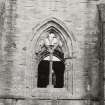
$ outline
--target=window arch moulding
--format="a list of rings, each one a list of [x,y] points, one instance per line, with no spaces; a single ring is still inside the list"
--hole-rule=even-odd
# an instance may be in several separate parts
[[[64,53],[65,70],[64,79],[64,87],[71,92],[69,93],[72,94],[73,94],[73,59],[72,61],[73,57],[73,53],[75,48],[76,40],[72,32],[70,32],[63,22],[60,20],[52,17],[52,18],[47,19],[41,22],[38,26],[33,28],[33,35],[28,46],[27,57],[27,68],[26,72],[29,71],[30,71],[30,74],[32,74],[30,78],[30,83],[28,82],[26,82],[26,85],[30,85],[30,88],[34,88],[33,89],[37,88],[37,78],[38,70],[37,72],[39,61],[40,63],[40,59],[42,55],[41,55],[38,53],[42,50],[39,43],[46,37],[46,33],[47,34],[51,31],[53,31],[61,41],[63,43],[63,47],[61,48],[61,52]],[[71,81],[70,83],[67,81]],[[67,75],[70,74],[70,76]],[[30,84],[31,82],[31,86]],[[47,93],[46,91],[45,93]],[[39,57],[38,55],[39,54]]]
[[[67,54],[65,53],[65,58],[69,58],[74,56],[73,55],[74,47],[76,43],[76,39],[73,34],[72,31],[70,31],[62,21],[53,17],[52,17],[50,18],[49,18],[43,21],[35,27],[33,29],[33,35],[30,41],[30,43],[31,47],[28,48],[33,49],[34,49],[38,42],[42,33],[47,30],[50,30],[51,28],[57,31],[57,33],[59,33],[61,38],[62,38],[66,45],[65,47],[67,48],[65,52],[68,52]]]

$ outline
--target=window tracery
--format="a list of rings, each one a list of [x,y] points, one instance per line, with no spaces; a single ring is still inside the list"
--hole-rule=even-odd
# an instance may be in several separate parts
[[[54,87],[54,83],[56,86],[56,79],[57,81],[56,77],[57,79],[56,75],[57,76],[54,69],[53,70],[54,66],[53,68],[54,63],[53,59],[54,61],[54,54],[55,50],[58,46],[61,47],[62,47],[62,43],[59,39],[55,34],[51,32],[51,33],[48,34],[45,39],[41,40],[39,44],[41,48],[45,47],[49,55],[48,58],[49,56],[49,72],[48,70],[49,74],[49,83],[47,87]],[[39,80],[38,83],[40,84]]]
[[[32,72],[32,76],[31,79],[30,79],[33,84],[33,89],[37,89],[38,75],[38,67],[41,61],[45,59],[44,58],[48,57],[50,54],[49,50],[48,51],[48,46],[50,47],[52,46],[52,48],[50,48],[51,51],[54,48],[53,54],[53,56],[57,57],[61,62],[63,62],[65,70],[63,74],[64,76],[64,82],[63,87],[68,90],[68,87],[70,91],[72,91],[73,83],[71,79],[74,79],[71,77],[73,74],[73,67],[72,60],[71,60],[73,56],[73,48],[75,39],[71,31],[70,33],[67,28],[63,23],[63,22],[55,18],[49,18],[51,19],[47,19],[37,26],[38,27],[33,28],[34,32],[32,33],[34,33],[30,41],[30,46],[27,48],[29,49],[27,53],[28,53],[29,56],[27,56],[27,70],[31,70],[29,71]],[[47,46],[44,44],[46,39],[50,36],[48,35],[51,34],[53,33],[52,38],[53,39],[55,40],[54,42],[53,44],[52,43],[51,45],[47,42],[48,45]],[[70,65],[66,66],[66,63],[65,63],[67,59],[69,59],[71,63]],[[55,43],[55,48],[53,46]],[[56,42],[56,38],[58,40]],[[69,83],[68,85],[68,81],[70,81]],[[53,80],[52,82],[54,82]]]

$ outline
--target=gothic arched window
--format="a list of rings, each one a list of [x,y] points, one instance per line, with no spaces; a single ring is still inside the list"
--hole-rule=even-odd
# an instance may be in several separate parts
[[[48,32],[48,36],[47,34],[46,37],[42,40],[41,40],[39,44],[40,44],[41,49],[44,48],[45,48],[44,51],[46,51],[47,54],[43,55],[42,58],[47,55],[47,57],[46,57],[39,62],[38,69],[38,75],[37,86],[41,88],[49,87],[62,88],[63,88],[64,84],[64,74],[65,66],[63,60],[64,58],[62,52],[58,49],[60,48],[61,50],[62,44],[62,43],[58,37],[59,36],[55,35],[56,34],[52,32],[52,30]]]
[[[32,86],[34,89],[41,88],[46,88],[50,87],[55,88],[70,88],[70,90],[73,86],[72,69],[72,62],[73,46],[73,42],[75,39],[71,32],[68,29],[63,22],[55,18],[51,18],[47,19],[38,25],[34,28],[33,27],[34,34],[31,39],[30,45],[28,48],[28,54],[27,63],[28,65],[27,70],[29,74],[29,69],[32,76],[30,77],[29,77],[32,84]],[[26,83],[28,84],[27,81]]]

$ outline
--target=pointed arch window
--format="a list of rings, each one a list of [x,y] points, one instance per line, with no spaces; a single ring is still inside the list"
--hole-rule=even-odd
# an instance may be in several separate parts
[[[30,41],[30,45],[28,48],[27,64],[28,67],[27,72],[32,74],[29,75],[32,75],[30,80],[31,80],[33,88],[36,90],[40,88],[49,88],[47,87],[57,88],[61,88],[66,89],[71,88],[68,90],[72,89],[73,82],[72,74],[73,71],[71,66],[72,64],[72,58],[74,42],[75,38],[72,33],[65,25],[61,20],[52,17],[48,19],[47,19],[44,21],[43,21],[33,29],[33,35]],[[52,59],[53,60],[52,69],[53,69],[51,73],[50,73],[49,73],[50,69],[50,60],[51,54],[50,50],[52,50],[53,48]],[[54,74],[56,72],[56,82],[55,79]],[[48,42],[48,40],[51,40],[52,39],[53,39],[52,43],[51,41]],[[60,75],[61,75],[62,79],[59,80]],[[48,78],[50,77],[50,74],[52,79]],[[51,84],[49,87],[49,83],[51,83]],[[41,89],[44,90],[48,90],[46,89]],[[43,71],[46,70],[47,72]],[[29,71],[30,69],[30,73]],[[57,72],[55,71],[57,70]],[[53,82],[50,82],[51,81]],[[64,82],[61,82],[62,81]],[[59,84],[60,83],[62,84]]]
[[[49,87],[62,88],[64,84],[64,65],[61,60],[57,57],[56,57],[57,55],[55,53],[57,49],[57,47],[62,47],[62,44],[58,37],[52,32],[50,32],[45,39],[41,40],[40,44],[41,48],[44,47],[45,47],[45,51],[46,49],[48,53],[48,56],[41,60],[40,64],[39,62],[38,71],[38,79],[37,86],[41,88]]]

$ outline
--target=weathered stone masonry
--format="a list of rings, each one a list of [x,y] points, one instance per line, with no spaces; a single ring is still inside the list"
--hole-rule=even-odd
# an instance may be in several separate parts
[[[104,76],[104,63],[103,65],[104,59],[104,28],[104,1],[88,0],[1,0],[0,3],[0,104],[3,105],[63,105],[73,105],[71,104],[78,105],[101,105],[104,101],[104,97],[103,93],[104,89],[104,80],[103,82]],[[54,89],[42,88],[44,89],[37,88],[37,70],[39,59],[36,53],[39,49],[38,42],[47,31],[53,27],[56,32],[59,33],[59,38],[60,36],[64,43],[64,54],[66,71],[64,75],[65,75],[65,88],[58,89]]]

